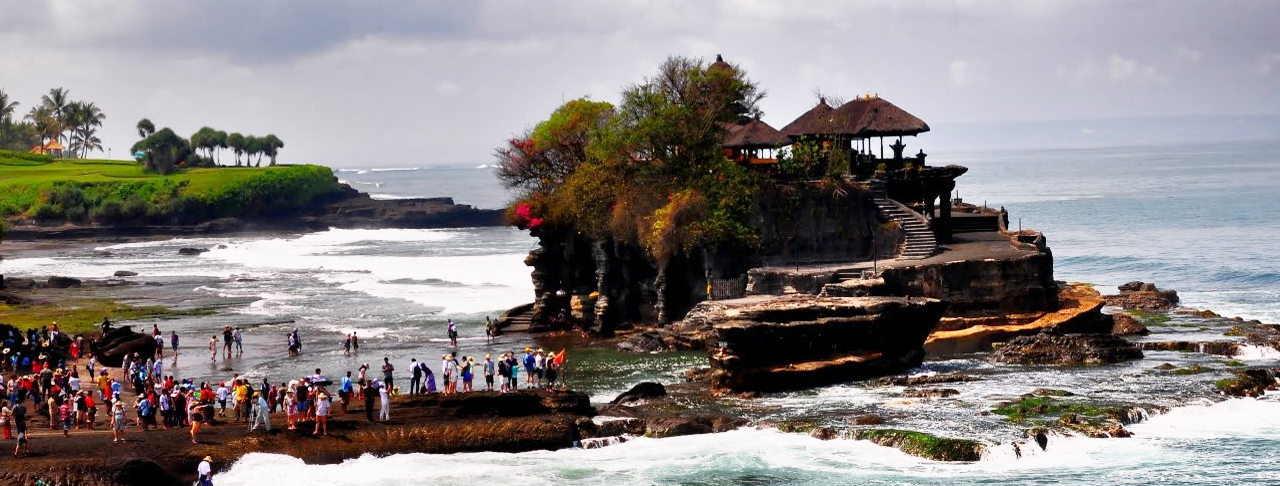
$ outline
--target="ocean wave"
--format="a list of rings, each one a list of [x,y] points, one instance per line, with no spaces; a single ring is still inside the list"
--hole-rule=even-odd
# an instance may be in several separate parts
[[[414,196],[407,196],[375,193],[371,193],[370,197],[375,200],[393,200],[414,199]]]
[[[419,167],[411,167],[409,168],[374,168],[369,170],[376,172],[382,172],[405,171],[417,171],[422,169]]]
[[[422,279],[404,278],[385,281],[381,281],[378,283],[405,285],[422,285],[435,286],[458,287],[463,287],[467,285],[462,283],[432,278]]]

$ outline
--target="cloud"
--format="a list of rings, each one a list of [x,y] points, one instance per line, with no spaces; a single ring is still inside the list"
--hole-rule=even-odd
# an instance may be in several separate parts
[[[1270,77],[1280,64],[1280,53],[1266,53],[1259,58],[1255,66],[1255,72],[1262,77]]]
[[[1143,84],[1162,80],[1154,66],[1141,64],[1137,60],[1125,57],[1117,53],[1111,53],[1103,62],[1085,61],[1074,66],[1060,65],[1056,68],[1055,74],[1058,78],[1068,80],[1077,85],[1101,82],[1108,82],[1114,84]]]
[[[982,76],[969,61],[961,60],[954,60],[949,65],[949,78],[950,82],[953,87],[965,87],[982,80]]]

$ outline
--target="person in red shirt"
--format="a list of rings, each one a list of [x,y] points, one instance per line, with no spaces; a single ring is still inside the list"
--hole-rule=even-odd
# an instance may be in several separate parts
[[[68,437],[72,422],[72,408],[69,400],[63,402],[59,409],[59,417],[61,420],[63,433],[64,437]]]

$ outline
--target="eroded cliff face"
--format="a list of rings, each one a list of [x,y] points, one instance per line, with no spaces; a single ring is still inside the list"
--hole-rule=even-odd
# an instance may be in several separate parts
[[[535,289],[533,319],[544,324],[563,313],[579,324],[596,327],[602,334],[610,334],[620,322],[666,322],[679,320],[698,303],[708,299],[709,282],[731,295],[745,292],[747,270],[763,265],[844,261],[854,261],[875,255],[891,255],[901,239],[899,228],[880,219],[867,189],[851,184],[834,191],[806,183],[784,186],[757,196],[757,207],[750,223],[760,234],[759,244],[725,245],[675,255],[665,262],[655,261],[641,245],[609,236],[590,236],[569,228],[538,227],[530,230],[540,243],[527,259]]]
[[[884,281],[883,294],[918,296],[945,300],[951,303],[946,316],[965,316],[970,317],[1056,310],[1058,306],[1057,286],[1053,278],[1053,261],[1051,252],[1046,249],[1017,258],[961,260],[938,264],[886,268],[881,275]]]
[[[772,391],[817,386],[897,372],[922,364],[924,354],[924,343],[948,305],[940,300],[902,297],[821,297],[795,295],[791,296],[760,296],[730,301],[701,304],[696,314],[713,328],[718,349],[711,357],[711,382],[713,391],[723,393],[742,391]]]

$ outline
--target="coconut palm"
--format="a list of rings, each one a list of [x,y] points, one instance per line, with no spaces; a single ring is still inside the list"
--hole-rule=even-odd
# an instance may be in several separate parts
[[[101,140],[96,135],[96,128],[91,127],[86,129],[76,131],[72,141],[72,151],[78,150],[81,153],[80,158],[86,158],[93,151],[102,151]]]
[[[246,137],[237,132],[229,134],[226,141],[229,148],[231,148],[235,157],[236,166],[240,166],[240,158],[241,154],[245,153],[246,145]]]
[[[139,137],[144,139],[150,136],[156,132],[155,125],[147,118],[143,118],[137,122],[136,127]]]
[[[41,103],[49,108],[53,117],[58,124],[58,128],[56,132],[59,142],[63,142],[62,132],[66,130],[68,126],[68,105],[72,102],[69,98],[69,90],[61,87],[52,88],[48,94],[42,96]]]
[[[79,158],[85,158],[90,148],[87,142],[95,137],[96,129],[102,126],[105,116],[95,103],[89,102],[70,102],[66,108],[66,126],[72,133],[72,145],[79,147]],[[76,143],[77,140],[84,143]],[[73,153],[78,152],[74,148]]]
[[[41,138],[40,143],[42,147],[48,139],[55,137],[61,132],[60,125],[53,111],[46,105],[42,104],[31,109],[25,118],[33,124]]]
[[[10,101],[9,95],[8,95],[2,90],[0,90],[0,122],[8,122],[15,111],[19,103],[15,101]]]

